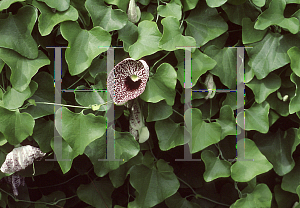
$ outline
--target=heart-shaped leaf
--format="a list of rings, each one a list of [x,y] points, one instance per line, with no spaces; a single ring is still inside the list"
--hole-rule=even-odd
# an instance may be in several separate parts
[[[272,169],[273,166],[259,150],[255,144],[252,140],[246,138],[245,140],[242,139],[237,142],[241,143],[245,142],[244,146],[245,156],[244,160],[239,160],[231,166],[231,175],[232,179],[238,182],[246,182],[251,180],[252,179],[256,176],[263,173],[267,172]],[[238,154],[242,154],[240,153],[238,152]]]
[[[81,29],[78,23],[69,21],[61,23],[61,32],[63,36],[69,43],[70,48],[66,48],[65,57],[68,64],[70,74],[75,75],[79,74],[84,71],[90,66],[93,59],[101,53],[106,51],[110,45],[111,41],[111,35],[101,27],[95,27],[89,31]]]

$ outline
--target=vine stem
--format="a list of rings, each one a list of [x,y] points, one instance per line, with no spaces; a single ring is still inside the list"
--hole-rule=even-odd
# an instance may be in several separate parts
[[[72,105],[60,104],[55,103],[43,102],[34,102],[37,104],[45,104],[54,105],[58,105],[64,107],[71,107],[80,108],[87,109],[91,109],[91,107],[77,106]],[[100,106],[105,105],[109,103],[112,103],[112,101],[110,102],[106,102],[102,104],[100,104]]]
[[[154,66],[162,60],[167,56],[169,55],[171,51],[170,50],[167,54],[153,64],[152,69],[154,69]]]
[[[24,202],[34,204],[43,204],[47,205],[56,206],[62,208],[64,207],[57,205],[57,203],[59,203],[61,201],[67,200],[72,198],[77,197],[77,195],[73,195],[73,196],[57,200],[56,202],[50,203],[46,202],[30,201],[18,199],[16,198],[11,194],[0,188],[0,191],[3,192],[11,197],[17,202]]]
[[[66,89],[68,89],[75,85],[77,83],[86,75],[88,71],[86,71],[82,76],[71,85]]]
[[[157,11],[156,22],[157,23],[159,15],[158,16],[158,12]],[[157,5],[158,8],[159,5],[159,0],[157,0],[158,7]]]
[[[57,105],[65,107],[70,107],[81,108],[88,109],[92,107],[89,107],[77,106],[71,105],[59,104],[55,103],[41,102],[34,102],[37,104],[46,104],[53,105]]]
[[[179,115],[184,118],[184,116],[177,111],[173,109],[172,110]]]
[[[182,179],[177,176],[178,179],[191,189],[193,193],[194,193],[196,198],[198,197],[199,198],[205,199],[214,203],[217,204],[225,206],[230,207],[230,205],[219,202],[213,200],[203,196],[199,194],[186,182]]]

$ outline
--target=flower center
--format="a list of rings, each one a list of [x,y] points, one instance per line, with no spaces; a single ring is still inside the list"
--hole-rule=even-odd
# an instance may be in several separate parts
[[[139,80],[141,79],[136,75],[131,75],[131,79],[134,83],[135,82]]]
[[[139,77],[135,75],[130,75],[132,76],[128,76],[125,81],[125,84],[128,90],[132,91],[135,90],[139,88],[142,81]]]

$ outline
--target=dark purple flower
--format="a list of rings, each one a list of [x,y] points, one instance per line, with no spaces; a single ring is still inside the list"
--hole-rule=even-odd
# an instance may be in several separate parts
[[[122,105],[126,103],[126,102],[135,98],[142,94],[144,92],[149,75],[149,67],[145,61],[141,60],[136,61],[136,60],[130,58],[126,58],[115,66],[113,70],[109,73],[107,83],[107,88],[109,92],[113,98],[115,105]]]

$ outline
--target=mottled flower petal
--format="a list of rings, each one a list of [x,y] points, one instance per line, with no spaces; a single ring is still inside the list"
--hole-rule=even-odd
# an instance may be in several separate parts
[[[0,170],[4,173],[8,173],[8,174],[17,172],[25,168],[33,163],[35,159],[39,159],[43,157],[46,153],[40,152],[42,151],[38,148],[28,145],[20,147],[16,148],[14,148],[11,152],[7,154],[5,162],[2,165]]]
[[[115,66],[113,70],[109,73],[107,83],[107,88],[109,92],[113,98],[115,105],[122,105],[126,103],[126,102],[135,98],[142,94],[144,92],[149,75],[149,67],[145,61],[141,60],[137,61],[131,58],[127,58],[122,61]]]

